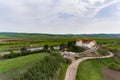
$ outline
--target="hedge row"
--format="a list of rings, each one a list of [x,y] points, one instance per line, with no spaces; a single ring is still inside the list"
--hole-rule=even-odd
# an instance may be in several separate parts
[[[11,52],[10,54],[6,54],[2,57],[8,59],[10,58],[14,58],[17,57],[24,56],[32,54],[40,53],[41,52],[45,52],[42,50],[38,50],[36,51],[28,51],[25,53],[15,53]]]

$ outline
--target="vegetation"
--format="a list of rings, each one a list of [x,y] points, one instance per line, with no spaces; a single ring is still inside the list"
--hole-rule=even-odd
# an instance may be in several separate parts
[[[120,45],[116,44],[117,45],[110,45],[106,46],[107,48],[112,49],[120,50]]]
[[[14,58],[22,56],[26,56],[31,54],[35,54],[43,52],[46,52],[42,50],[30,51],[25,48],[22,48],[20,53],[18,52],[19,53],[14,53],[12,50],[10,54],[5,54],[1,57],[6,59],[13,58]]]
[[[114,69],[119,68],[120,68],[120,64],[114,63],[116,62],[112,59],[96,59],[94,60],[88,60],[84,62],[82,62],[79,66],[78,72],[77,75],[77,80],[88,80],[86,79],[93,80],[103,80],[102,72],[101,71],[102,67],[108,67],[113,69],[114,67]],[[120,61],[120,58],[117,59]]]
[[[75,41],[68,41],[68,43],[66,44],[62,43],[61,45],[60,43],[60,49],[61,51],[65,51],[78,52],[82,52],[86,50],[85,48],[76,46],[75,43]]]
[[[77,38],[80,37],[84,37],[97,38],[106,38],[104,39],[109,38],[120,38],[120,34],[80,34],[76,35],[68,34],[59,35],[49,34],[45,34],[31,33],[19,33],[5,32],[1,32],[0,34],[0,38],[27,38],[25,37],[29,38],[27,37],[31,38],[29,37],[34,38],[69,38],[73,37]]]
[[[19,80],[59,80],[60,79],[60,75],[61,69],[62,69],[64,64],[65,64],[65,60],[60,55],[56,53],[52,53],[51,55],[44,58],[43,60],[36,63],[35,63],[33,67],[31,68],[25,73],[20,77],[15,79],[16,80],[16,79]]]
[[[61,68],[60,76],[60,80],[64,80],[65,78],[66,72],[69,65],[70,64],[65,63],[67,64],[64,64],[62,70]]]
[[[89,60],[82,62],[79,66],[78,72],[77,75],[77,80],[88,80],[86,79],[93,80],[103,80],[103,78],[101,70],[103,67],[106,67],[117,70],[120,70],[120,57],[117,55],[119,54],[116,55],[113,57],[109,59],[99,59]],[[102,55],[106,55],[106,51],[104,50],[100,50],[98,51],[102,53]],[[86,74],[83,74],[84,73]]]
[[[98,50],[98,53],[102,56],[109,55],[109,53],[107,49],[101,48]]]
[[[10,59],[0,61],[0,73],[3,73],[16,68],[19,67],[24,66],[28,64],[36,62],[37,60],[41,60],[46,56],[49,54],[45,53],[41,53],[39,54],[35,54],[21,57]]]
[[[28,63],[31,67],[28,70],[28,71],[21,75],[16,77],[15,80],[38,80],[56,80],[61,79],[59,80],[64,80],[65,75],[68,65],[66,62],[70,62],[69,60],[65,62],[64,59],[59,55],[58,54],[54,54],[54,50],[53,46],[57,46],[60,45],[60,50],[64,51],[65,50],[75,52],[81,52],[85,50],[84,48],[78,47],[75,46],[75,42],[76,38],[88,37],[94,39],[96,39],[98,44],[104,47],[106,47],[110,49],[116,49],[120,50],[120,42],[119,35],[107,35],[103,34],[97,35],[98,34],[88,35],[60,35],[42,34],[35,34],[19,33],[21,34],[15,33],[0,33],[1,42],[0,43],[0,54],[2,54],[2,52],[7,51],[11,52],[11,54],[7,54],[4,56],[5,60],[0,60],[0,73],[2,74],[8,72],[12,70],[16,70],[17,67],[18,69],[23,66],[24,69],[27,65]],[[120,57],[118,57],[117,52],[115,58],[99,60],[98,59],[94,60],[89,60],[84,62],[80,64],[78,71],[77,79],[79,80],[87,80],[89,78],[89,80],[102,80],[103,78],[102,74],[101,73],[101,68],[105,66],[106,66],[112,69],[120,70],[120,65],[119,67],[120,61]],[[41,51],[30,52],[27,48],[34,48],[39,47],[42,46],[44,47],[44,51],[49,52],[50,52],[49,49],[53,51],[50,55],[45,53],[46,52]],[[108,54],[105,49],[101,49],[98,51],[102,54],[100,55],[104,55]],[[18,53],[15,51],[20,50],[21,53]],[[113,37],[117,37],[115,39],[111,38]],[[86,76],[88,76],[88,78],[86,79]],[[35,54],[38,53],[40,52],[40,54]],[[9,58],[13,58],[14,59],[9,59]]]

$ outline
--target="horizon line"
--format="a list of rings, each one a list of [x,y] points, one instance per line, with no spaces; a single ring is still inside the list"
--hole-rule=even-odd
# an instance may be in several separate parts
[[[120,33],[45,33],[41,32],[43,33],[35,32],[37,33],[33,32],[0,32],[1,33],[17,33],[21,34],[19,33],[28,34],[45,34],[58,35],[83,35],[96,34],[120,34]]]

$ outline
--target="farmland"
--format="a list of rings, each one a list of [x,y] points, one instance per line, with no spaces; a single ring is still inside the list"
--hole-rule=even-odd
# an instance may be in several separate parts
[[[34,34],[13,34],[13,32],[10,36],[10,34],[6,34],[2,35],[0,34],[1,39],[0,40],[0,54],[5,53],[3,52],[8,52],[13,51],[11,52],[16,53],[17,50],[19,50],[24,47],[27,48],[35,48],[47,45],[50,46],[58,46],[62,44],[66,44],[70,41],[75,41],[77,37],[78,38],[81,38],[85,36],[81,36],[61,35],[48,35],[42,34],[44,35]],[[42,64],[43,65],[47,68],[45,68],[46,70],[48,69],[41,61],[41,65],[38,65],[36,63],[36,62],[44,60],[45,61],[44,59],[46,59],[45,56],[49,56],[52,55],[48,52],[39,52],[41,53],[30,54],[16,57],[9,59],[0,59],[0,78],[3,80],[8,80],[10,77],[12,80],[12,76],[15,75],[19,78],[24,78],[19,75],[19,72],[20,74],[22,70],[23,71],[22,76],[26,75],[27,73],[28,77],[34,78],[29,75],[29,71],[27,72],[28,69],[31,70],[31,67],[36,70],[34,73],[38,73],[37,72],[36,68],[37,67],[41,67]],[[104,67],[109,67],[114,66],[112,67],[117,68],[120,66],[119,59],[120,61],[119,57],[113,57],[115,58],[107,59],[103,59],[97,60],[99,59],[92,60],[88,60],[80,64],[79,67],[78,71],[77,80],[86,80],[86,75],[88,76],[90,80],[103,80],[103,76],[101,72],[101,68]],[[100,46],[104,48],[104,47],[110,49],[115,49],[120,50],[120,40],[119,38],[113,39],[114,38],[100,37],[91,37],[90,35],[90,39],[95,39]],[[70,64],[66,64],[64,61],[62,62],[63,59],[61,57],[59,61],[58,59],[58,62],[60,61],[60,64],[63,66],[56,68],[58,67],[55,67],[56,71],[60,72],[59,73],[59,77],[56,73],[55,75],[57,75],[55,78],[55,76],[53,77],[51,76],[50,78],[46,72],[44,75],[44,76],[48,76],[47,78],[49,78],[53,79],[53,78],[57,80],[58,77],[60,80],[64,80],[65,75],[67,68],[69,65]],[[51,64],[46,60],[45,64],[46,63],[48,62],[48,66],[52,67],[50,68],[52,69],[53,67],[54,66],[50,66],[53,63],[57,65],[60,65],[56,63],[56,62],[51,62]],[[54,59],[57,60],[55,57],[55,55],[49,59],[53,58],[52,60],[54,61]],[[103,53],[101,53],[103,56],[106,51],[101,51]],[[31,66],[35,64],[36,64],[36,66],[36,67]],[[53,69],[53,72],[50,73],[55,73]],[[58,49],[57,54],[59,51]],[[60,56],[56,56],[57,57],[59,57]],[[13,72],[12,73],[12,74],[9,73]],[[41,78],[40,76],[39,78]],[[53,52],[54,54],[54,51]],[[87,67],[84,67],[85,66]],[[83,73],[85,74],[82,74]],[[96,75],[93,75],[94,74]]]
[[[105,46],[110,49],[115,49],[120,50],[120,45],[108,45],[110,46]]]
[[[24,39],[18,38],[17,40],[13,38],[13,39],[8,40],[4,40],[0,42],[1,47],[0,45],[0,51],[16,50],[19,49],[24,46],[28,48],[37,47],[43,46],[47,44],[50,46],[52,45],[56,46],[62,44],[60,43],[65,43],[66,44],[68,40],[69,42],[69,39],[57,39],[59,40],[55,39],[37,39],[39,38],[34,39],[28,38],[26,39],[22,38]]]

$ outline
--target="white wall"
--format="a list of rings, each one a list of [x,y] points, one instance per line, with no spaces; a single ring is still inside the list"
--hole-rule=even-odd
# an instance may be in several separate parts
[[[76,46],[82,46],[82,41],[76,41]]]
[[[92,42],[88,43],[82,43],[82,41],[76,41],[76,46],[85,47],[91,48],[97,43]]]

